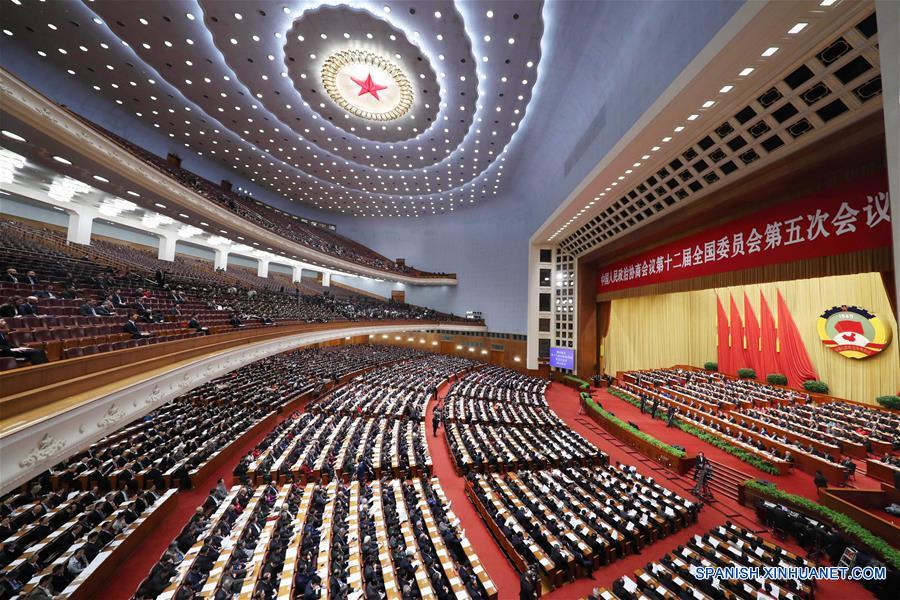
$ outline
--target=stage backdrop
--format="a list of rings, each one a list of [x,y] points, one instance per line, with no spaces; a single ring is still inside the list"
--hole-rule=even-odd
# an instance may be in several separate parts
[[[752,310],[760,319],[760,291],[777,319],[777,291],[781,293],[795,323],[813,366],[822,381],[828,384],[833,395],[873,404],[876,396],[896,393],[900,388],[900,358],[897,326],[879,273],[861,274],[759,284],[611,300],[609,331],[602,348],[607,372],[614,373],[620,370],[657,368],[680,364],[702,366],[704,362],[717,360],[717,296],[721,298],[726,312],[730,312],[730,296],[735,297],[737,310],[744,322],[744,293],[749,298]],[[823,345],[817,331],[817,319],[825,309],[846,304],[865,308],[889,323],[895,336],[889,347],[876,356],[860,360],[846,358]],[[758,377],[764,378],[766,373],[757,372]]]

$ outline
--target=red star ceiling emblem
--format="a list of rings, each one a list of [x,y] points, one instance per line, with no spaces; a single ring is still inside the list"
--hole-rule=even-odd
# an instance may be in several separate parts
[[[351,80],[361,88],[357,96],[362,96],[367,93],[370,94],[380,101],[380,98],[378,94],[379,91],[387,89],[387,86],[381,86],[373,82],[370,72],[365,80],[360,80],[351,76]]]

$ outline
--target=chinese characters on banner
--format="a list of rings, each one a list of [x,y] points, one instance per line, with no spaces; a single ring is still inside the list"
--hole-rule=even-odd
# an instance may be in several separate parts
[[[886,173],[855,183],[792,202],[724,224],[619,262],[598,269],[596,289],[599,293],[765,265],[845,253],[891,245],[891,216]]]

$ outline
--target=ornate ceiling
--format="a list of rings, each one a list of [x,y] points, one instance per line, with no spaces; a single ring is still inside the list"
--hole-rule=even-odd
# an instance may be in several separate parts
[[[523,120],[537,80],[544,26],[542,2],[506,0],[502,2],[355,2],[340,4],[304,2],[138,0],[79,2],[40,2],[36,0],[15,0],[4,9],[3,42],[33,53],[86,86],[104,100],[115,103],[189,150],[220,163],[289,200],[352,215],[403,216],[448,212],[489,199],[503,187],[504,154]]]

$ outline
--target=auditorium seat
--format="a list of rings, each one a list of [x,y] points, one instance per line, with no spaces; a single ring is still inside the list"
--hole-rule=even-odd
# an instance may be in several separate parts
[[[18,368],[18,362],[15,358],[11,357],[0,357],[0,371],[3,371]]]

